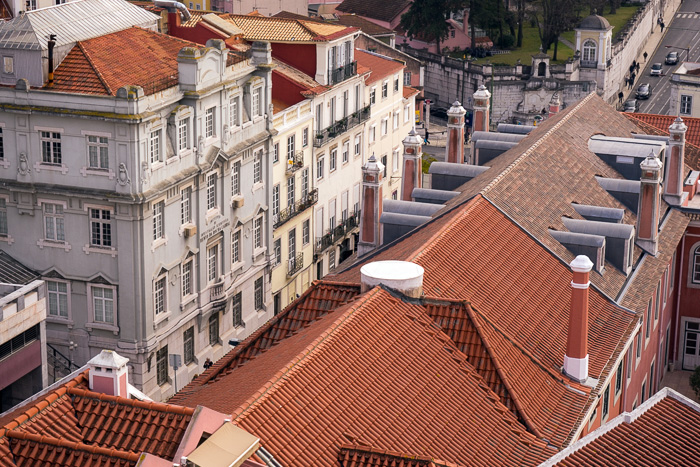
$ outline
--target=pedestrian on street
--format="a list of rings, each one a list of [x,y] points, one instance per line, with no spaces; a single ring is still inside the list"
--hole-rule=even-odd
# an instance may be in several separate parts
[[[639,72],[640,66],[641,65],[637,62],[636,64],[635,71],[638,72]]]
[[[632,73],[630,77],[631,84],[633,85],[635,81],[636,77],[636,74],[634,73]]]
[[[424,144],[431,144],[429,140],[429,131],[426,129],[425,131]]]
[[[665,26],[665,23],[663,22],[660,23],[661,32],[662,34]]]
[[[623,90],[618,93],[619,104],[622,105],[624,96]]]
[[[630,65],[629,70],[630,74],[634,73],[635,67],[634,63]]]
[[[649,54],[645,51],[643,55],[644,61],[646,62],[648,55]]]

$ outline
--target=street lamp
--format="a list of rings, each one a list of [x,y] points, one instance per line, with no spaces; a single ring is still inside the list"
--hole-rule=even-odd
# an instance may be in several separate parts
[[[680,47],[668,45],[666,45],[665,48],[670,48],[682,50],[685,50],[687,53],[686,61],[689,62],[689,54],[690,48],[689,46],[685,47]]]

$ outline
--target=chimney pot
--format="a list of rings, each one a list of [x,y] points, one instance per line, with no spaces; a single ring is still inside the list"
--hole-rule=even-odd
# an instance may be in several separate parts
[[[447,139],[445,149],[445,162],[464,164],[464,146],[465,142],[464,133],[465,117],[466,111],[459,101],[455,101],[447,112],[448,121],[447,126]]]
[[[422,139],[419,137],[414,128],[412,128],[408,135],[402,142],[404,147],[403,163],[403,167],[401,185],[401,200],[408,201],[413,201],[412,193],[414,189],[422,187]]]
[[[101,353],[89,360],[87,364],[89,369],[89,384],[90,390],[110,395],[128,398],[128,373],[127,364],[129,360],[110,350],[102,350]]]
[[[473,108],[474,112],[472,120],[472,134],[476,131],[483,131],[488,132],[490,119],[489,113],[491,93],[486,88],[484,85],[480,85],[477,91],[473,94],[474,104]]]
[[[589,277],[590,272],[594,265],[586,255],[578,255],[570,264],[573,274],[571,285],[571,301],[570,305],[566,353],[564,357],[564,372],[573,379],[582,382],[588,379],[588,364],[589,358],[587,345],[588,331],[588,298],[590,282]]]

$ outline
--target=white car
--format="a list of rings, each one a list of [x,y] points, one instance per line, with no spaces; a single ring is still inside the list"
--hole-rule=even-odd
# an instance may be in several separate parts
[[[654,63],[651,68],[650,73],[651,76],[660,76],[662,75],[663,67],[661,63]]]

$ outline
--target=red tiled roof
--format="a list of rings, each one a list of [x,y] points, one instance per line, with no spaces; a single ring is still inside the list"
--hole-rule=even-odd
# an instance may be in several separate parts
[[[403,97],[405,98],[409,98],[415,95],[419,94],[419,90],[408,86],[404,86],[403,89]]]
[[[669,136],[669,128],[676,118],[675,116],[665,115],[629,113],[623,113],[628,119],[638,125],[645,133],[665,136]],[[688,167],[693,170],[700,170],[700,118],[689,118],[683,118],[683,121],[687,127],[686,138],[685,162]]]
[[[358,63],[358,74],[360,65],[370,70],[370,75],[366,80],[366,84],[370,84],[397,73],[403,69],[405,65],[397,60],[364,51],[360,49],[355,49],[355,58]]]
[[[644,404],[631,413],[622,414],[602,428],[592,433],[559,455],[550,465],[578,467],[601,466],[657,467],[662,466],[700,466],[700,405],[665,387]]]
[[[178,85],[178,71],[177,56],[182,47],[191,47],[202,48],[198,44],[137,27],[125,30],[77,43],[55,70],[52,91],[91,94],[115,95],[119,88],[126,85],[142,86],[147,95]],[[229,65],[241,60],[234,52],[229,52]]]
[[[307,336],[296,335],[271,348],[267,352],[241,368],[244,372],[249,365],[260,370],[274,363],[277,372],[243,404],[232,412],[233,422],[260,437],[264,445],[284,466],[336,466],[339,445],[348,442],[453,460],[467,465],[505,465],[537,463],[553,454],[552,450],[525,429],[490,389],[467,359],[426,313],[422,303],[400,299],[379,286],[308,327]],[[253,373],[252,368],[224,386],[234,393]],[[462,306],[459,301],[443,305],[447,307]]]
[[[396,452],[349,445],[341,447],[339,452],[338,461],[341,467],[460,467],[454,464],[436,460],[429,456],[419,456],[412,454],[404,454]]]
[[[172,461],[195,409],[151,402],[146,402],[92,392],[84,388],[87,382],[87,371],[30,406],[24,406],[14,412],[15,418],[0,428],[0,455],[0,467],[18,467],[26,465],[80,466],[134,465],[141,453],[149,453]]]
[[[390,22],[410,6],[412,0],[387,0],[379,2],[372,0],[344,0],[341,4],[336,7],[336,10],[377,20]]]

